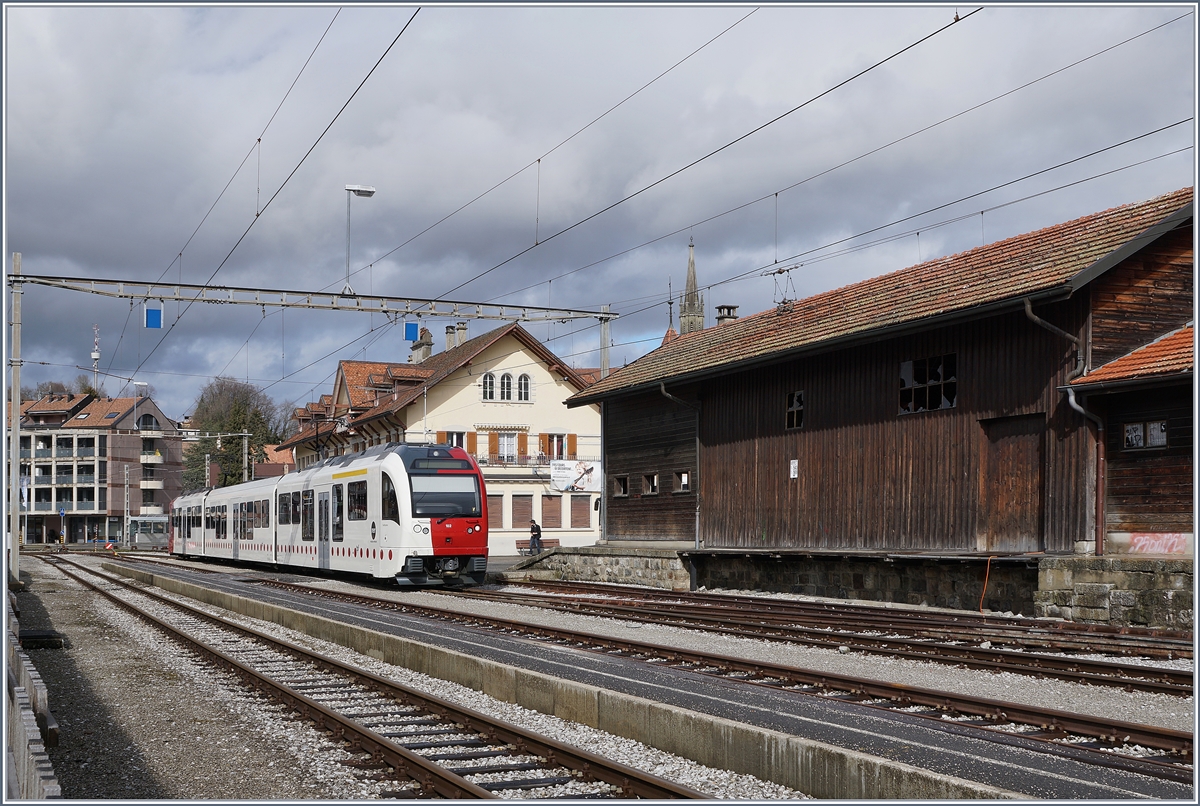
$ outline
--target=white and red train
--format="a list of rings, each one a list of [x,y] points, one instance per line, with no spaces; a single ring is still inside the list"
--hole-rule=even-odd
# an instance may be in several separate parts
[[[359,453],[327,459],[306,469],[281,476],[184,494],[173,501],[168,542],[170,554],[182,557],[215,558],[293,568],[366,574],[379,579],[393,577],[402,588],[483,584],[486,576],[488,548],[487,498],[482,474],[474,459],[462,449],[443,445],[421,446],[392,443]]]

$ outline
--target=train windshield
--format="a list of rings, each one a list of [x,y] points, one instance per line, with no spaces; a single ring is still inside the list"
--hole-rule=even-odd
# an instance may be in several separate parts
[[[414,474],[410,476],[412,490],[413,512],[414,517],[427,517],[480,516],[482,512],[478,477],[474,475],[420,475]]]

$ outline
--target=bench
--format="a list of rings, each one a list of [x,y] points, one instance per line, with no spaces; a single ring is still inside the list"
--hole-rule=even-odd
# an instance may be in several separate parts
[[[518,539],[516,542],[516,547],[519,555],[530,555],[530,539]],[[541,540],[543,551],[545,551],[560,547],[560,540],[555,538],[547,538],[543,537]]]

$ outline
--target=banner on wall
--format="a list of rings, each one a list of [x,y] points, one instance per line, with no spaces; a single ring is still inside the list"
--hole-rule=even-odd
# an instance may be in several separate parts
[[[553,489],[565,492],[601,492],[602,474],[600,461],[551,460],[550,465],[551,485]]]

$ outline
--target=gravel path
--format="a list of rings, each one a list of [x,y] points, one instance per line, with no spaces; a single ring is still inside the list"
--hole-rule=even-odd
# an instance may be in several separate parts
[[[68,639],[66,649],[32,649],[27,651],[49,688],[51,706],[60,726],[60,745],[49,754],[65,798],[77,800],[112,799],[237,799],[241,800],[374,799],[399,786],[398,782],[371,780],[372,773],[346,764],[352,754],[276,706],[244,692],[230,676],[202,665],[150,627],[36,560],[23,564],[22,577],[30,586],[16,597],[23,629],[56,629]],[[717,798],[756,800],[802,798],[801,794],[769,782],[706,767],[594,729],[504,703],[467,688],[414,673],[265,622],[237,617],[235,619],[410,685],[676,781]],[[530,793],[510,792],[501,796],[522,797]]]

